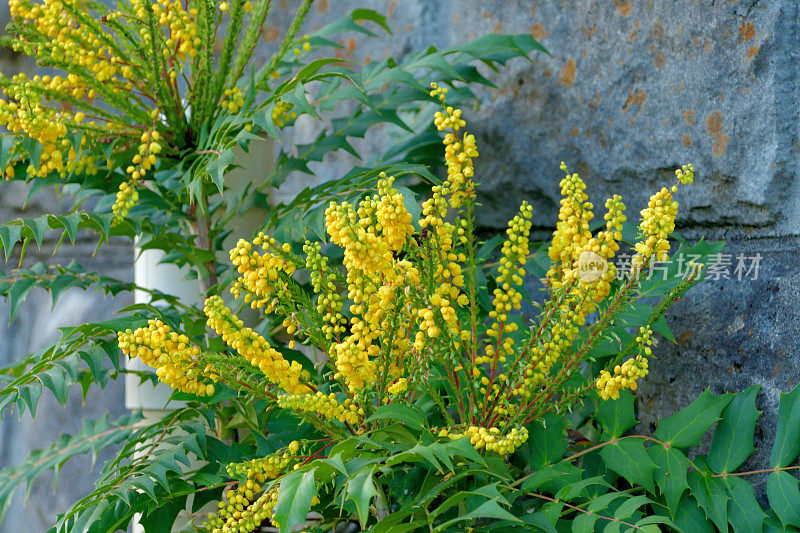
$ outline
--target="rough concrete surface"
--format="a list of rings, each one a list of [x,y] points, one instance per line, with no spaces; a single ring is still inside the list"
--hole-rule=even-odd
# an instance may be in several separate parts
[[[611,193],[622,193],[634,218],[651,192],[670,182],[674,168],[691,161],[696,167],[696,185],[681,189],[679,227],[687,237],[727,241],[726,252],[763,255],[758,279],[709,281],[691,291],[667,316],[678,343],[660,342],[649,378],[639,392],[639,414],[645,431],[658,419],[687,404],[706,387],[717,393],[741,390],[753,384],[760,384],[759,450],[750,464],[763,467],[776,424],[778,396],[800,382],[798,261],[800,254],[800,180],[798,176],[798,79],[799,10],[794,0],[382,0],[346,1],[316,0],[307,27],[314,28],[360,6],[386,13],[395,35],[386,39],[343,40],[343,56],[354,59],[397,56],[431,45],[444,48],[488,32],[530,32],[550,50],[551,55],[536,54],[532,63],[517,60],[499,73],[486,72],[498,87],[479,91],[479,108],[464,111],[470,126],[477,134],[481,154],[476,169],[482,188],[480,223],[487,230],[500,230],[524,198],[534,203],[537,227],[544,236],[554,223],[558,204],[559,163],[563,160],[589,183],[590,198],[598,205]],[[15,461],[27,450],[77,426],[78,408],[61,411],[41,406],[46,420],[0,425],[0,466]],[[0,360],[5,361],[34,349],[43,335],[30,333],[49,321],[49,303],[34,295],[10,329],[0,329]],[[21,531],[8,524],[51,515],[84,490],[90,477],[78,466],[62,481],[57,498],[40,490],[24,510],[16,510],[0,531]],[[261,56],[266,58],[286,25],[296,1],[276,0]],[[130,269],[113,253],[95,259],[97,268],[129,277]],[[103,404],[122,410],[122,391],[114,389],[103,396]],[[0,220],[8,220],[14,210],[6,205],[7,189],[0,185]],[[75,295],[72,306],[104,306],[90,295]]]

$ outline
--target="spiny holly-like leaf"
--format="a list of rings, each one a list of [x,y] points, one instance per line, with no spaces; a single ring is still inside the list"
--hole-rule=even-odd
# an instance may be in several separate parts
[[[641,439],[626,438],[603,447],[600,453],[607,467],[620,475],[633,484],[638,484],[643,486],[651,492],[655,491],[653,474],[657,467],[650,458]]]
[[[8,297],[10,309],[9,316],[9,322],[13,321],[17,313],[22,302],[24,301],[36,282],[36,278],[23,278],[13,284],[8,292]]]
[[[800,383],[790,393],[781,394],[779,406],[777,431],[770,457],[770,466],[774,468],[788,466],[795,460],[800,452]]]
[[[187,496],[181,496],[181,497],[170,499],[166,503],[147,515],[142,517],[140,521],[142,526],[147,533],[171,533],[173,529],[173,525],[179,513],[185,509]]]
[[[704,511],[707,517],[713,521],[717,528],[724,531],[727,530],[728,514],[728,504],[729,496],[725,485],[720,478],[716,477],[704,472],[693,471],[688,474],[688,480],[692,495],[696,498],[699,505]]]
[[[373,476],[373,467],[370,466],[361,470],[354,476],[347,481],[347,499],[351,500],[355,503],[360,523],[364,527],[368,518],[370,502],[378,493]]]
[[[273,521],[279,528],[280,533],[287,533],[292,531],[294,527],[304,522],[311,506],[312,499],[317,493],[314,475],[316,468],[306,471],[295,471],[284,477],[280,484],[278,500],[275,507]]]
[[[683,493],[689,486],[687,480],[687,470],[690,465],[689,461],[681,451],[675,448],[658,445],[648,447],[648,455],[658,467],[654,474],[655,480],[661,492],[666,498],[667,506],[673,516]]]
[[[400,422],[409,428],[418,431],[423,429],[426,424],[424,419],[418,411],[409,405],[397,404],[392,404],[379,407],[376,411],[366,422],[378,420],[391,420]]]
[[[623,519],[631,517],[636,510],[645,505],[652,503],[652,500],[645,496],[639,495],[627,499],[614,511],[614,519]]]
[[[761,531],[763,526],[763,522],[766,516],[761,507],[756,499],[752,484],[737,476],[727,476],[723,478],[730,495],[728,514],[730,523],[736,533],[748,533]]]
[[[715,430],[711,448],[707,457],[707,463],[716,473],[733,472],[755,451],[753,440],[756,421],[761,413],[755,407],[755,398],[761,386],[753,386],[737,394],[723,411],[721,419]]]
[[[785,471],[772,472],[768,477],[767,482],[767,494],[771,508],[778,516],[782,524],[786,527],[792,526],[800,528],[800,490],[798,490],[798,479]]]
[[[564,418],[553,414],[549,414],[541,420],[535,421],[528,426],[529,438],[525,446],[526,456],[531,469],[540,469],[546,465],[558,462],[562,459],[567,443],[564,433]]]
[[[678,529],[685,533],[714,533],[714,527],[708,520],[704,512],[699,506],[695,498],[688,494],[684,494],[679,503],[676,509],[672,510],[674,514],[673,520]]]
[[[726,394],[715,396],[707,389],[690,405],[677,413],[665,419],[661,420],[655,433],[656,438],[672,446],[683,448],[697,445],[708,429],[720,419],[723,410],[732,399],[733,394]]]
[[[618,399],[602,401],[597,411],[596,418],[606,433],[608,438],[619,438],[629,429],[637,423],[634,413],[634,396],[628,391],[623,391]]]

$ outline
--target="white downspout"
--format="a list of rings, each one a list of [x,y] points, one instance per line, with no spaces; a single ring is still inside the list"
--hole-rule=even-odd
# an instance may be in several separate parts
[[[134,278],[136,284],[146,289],[154,289],[179,298],[184,304],[201,307],[201,297],[198,280],[189,278],[189,267],[179,268],[171,264],[159,263],[165,254],[160,250],[146,250],[140,253],[140,249],[135,244],[134,253]],[[135,411],[142,410],[145,423],[153,422],[182,405],[176,402],[168,403],[172,390],[169,386],[159,382],[155,386],[149,381],[142,383],[136,374],[126,374],[125,385],[125,404],[127,409]],[[259,181],[253,176],[264,176],[272,170],[274,159],[273,155],[274,143],[271,139],[251,142],[249,154],[238,152],[235,162],[242,166],[226,174],[225,182],[234,194],[242,191],[247,184]],[[240,215],[232,219],[230,224],[235,229],[225,242],[223,252],[219,258],[222,262],[228,260],[227,250],[235,245],[236,240],[241,237],[249,238],[264,222],[265,213],[250,209],[245,216]],[[140,359],[126,358],[126,369],[144,371],[153,369],[143,364]],[[173,530],[180,531],[191,521],[188,511],[176,520]],[[150,296],[146,291],[137,290],[134,294],[134,303],[150,303]],[[139,524],[138,515],[133,522],[133,533],[145,533],[144,528]],[[216,508],[216,502],[211,502],[208,512]],[[187,501],[187,510],[191,507],[192,502],[190,497]]]

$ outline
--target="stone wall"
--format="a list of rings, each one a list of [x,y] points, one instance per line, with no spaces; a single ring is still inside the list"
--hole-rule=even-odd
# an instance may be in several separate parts
[[[659,344],[651,374],[640,393],[639,413],[644,430],[709,387],[715,393],[740,390],[755,383],[762,387],[758,436],[770,443],[776,422],[778,395],[800,382],[800,326],[796,320],[800,281],[797,267],[800,229],[800,182],[797,178],[798,128],[798,5],[788,0],[391,0],[316,0],[308,25],[313,28],[356,7],[370,7],[386,14],[395,34],[387,40],[344,40],[343,56],[356,59],[396,56],[430,45],[444,48],[488,32],[532,32],[552,53],[536,55],[531,63],[519,60],[499,73],[490,73],[498,88],[481,91],[479,109],[466,111],[471,127],[478,133],[481,155],[476,168],[483,185],[481,223],[486,230],[499,230],[524,198],[534,203],[538,228],[543,238],[553,224],[558,205],[559,163],[563,160],[586,180],[596,205],[611,193],[621,193],[627,201],[629,215],[635,218],[651,191],[669,182],[673,168],[690,161],[697,168],[695,186],[680,189],[680,232],[692,239],[724,240],[732,264],[740,254],[761,255],[757,279],[736,279],[736,275],[704,282],[672,309],[667,317],[679,342]],[[3,422],[2,432],[14,425],[15,437],[0,432],[0,465],[20,457],[22,450],[77,427],[78,407],[62,411],[41,405],[49,420],[37,434],[30,423]],[[0,329],[0,358],[7,359],[33,349],[42,339],[35,327],[52,320],[45,297],[33,297],[10,330]],[[59,509],[86,485],[62,480],[57,498],[45,497],[43,488],[19,516],[39,518]],[[264,57],[288,22],[294,1],[276,0],[273,22],[265,31]],[[95,260],[98,268],[130,277],[124,254],[107,251]],[[121,392],[117,388],[103,396],[104,404],[121,410]],[[104,305],[77,293],[73,305]],[[751,463],[762,465],[770,446],[763,446]],[[2,221],[10,218],[8,207],[0,210]],[[7,189],[0,186],[0,196],[6,204]],[[0,531],[18,531],[7,524]]]

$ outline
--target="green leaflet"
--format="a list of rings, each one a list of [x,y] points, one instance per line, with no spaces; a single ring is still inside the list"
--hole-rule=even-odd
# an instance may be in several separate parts
[[[756,421],[761,414],[755,407],[755,398],[761,386],[753,386],[737,394],[723,411],[719,422],[715,430],[711,448],[707,458],[707,463],[716,473],[733,472],[756,450],[752,444],[754,435]]]
[[[699,506],[696,499],[688,494],[684,494],[675,510],[674,522],[677,527],[685,533],[695,532],[700,533],[714,533],[714,528],[707,518],[704,512]]]
[[[359,471],[347,481],[347,499],[351,500],[355,503],[359,520],[363,527],[366,524],[369,513],[369,508],[371,500],[379,495],[373,476],[373,467],[370,466]]]
[[[699,505],[704,511],[706,516],[716,525],[718,529],[727,530],[728,514],[728,503],[729,497],[725,484],[719,477],[713,477],[709,474],[693,471],[688,474],[688,480],[692,495],[696,498]]]
[[[640,484],[651,492],[655,490],[653,475],[657,466],[650,458],[641,439],[627,438],[603,447],[600,454],[608,468],[619,474],[631,482]]]
[[[655,434],[656,438],[673,446],[684,448],[699,444],[701,438],[712,425],[720,420],[722,411],[732,399],[733,394],[725,394],[717,396],[712,395],[707,389],[690,405],[677,413],[660,421]]]
[[[776,467],[788,466],[795,460],[800,452],[800,383],[789,393],[781,394],[779,406],[777,431],[770,457],[770,467]]]
[[[675,448],[669,448],[656,444],[648,448],[648,455],[658,467],[654,474],[656,483],[659,489],[666,499],[668,508],[674,517],[684,491],[689,488],[687,477],[687,471],[690,466],[689,461],[681,451]]]
[[[296,471],[284,477],[280,484],[278,500],[274,510],[274,522],[282,533],[290,532],[296,526],[304,522],[310,508],[312,499],[317,493],[314,477],[315,468]]]
[[[730,495],[728,514],[730,522],[735,533],[748,533],[756,531],[761,531],[763,522],[766,516],[756,499],[752,484],[744,480],[737,476],[727,476],[723,478]]]
[[[637,423],[634,413],[634,404],[635,398],[629,391],[623,390],[617,400],[608,400],[600,402],[597,412],[596,418],[609,438],[619,438],[629,429]]]
[[[767,494],[769,501],[771,507],[778,516],[782,524],[786,527],[792,526],[800,528],[800,490],[798,490],[798,479],[786,471],[771,472],[767,479]]]

